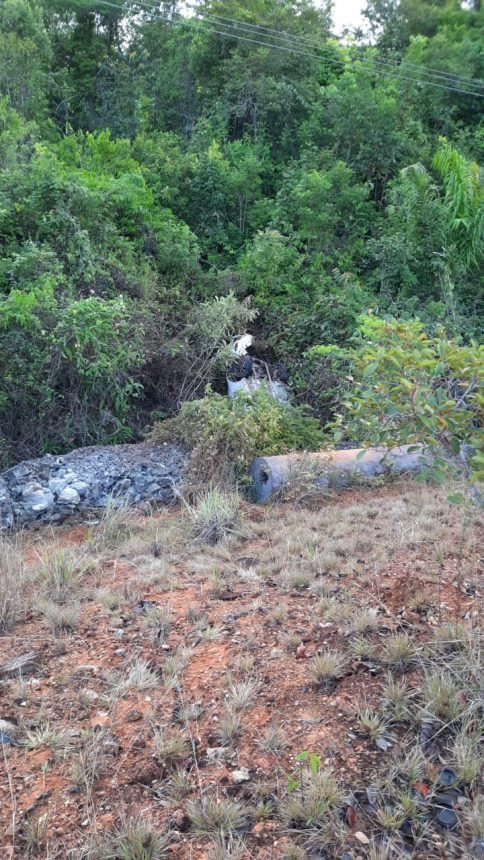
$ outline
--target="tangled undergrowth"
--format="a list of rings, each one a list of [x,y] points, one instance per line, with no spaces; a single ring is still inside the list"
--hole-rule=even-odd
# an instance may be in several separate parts
[[[188,473],[185,477],[185,491],[191,495],[206,491],[206,487],[213,483],[222,482],[229,485],[241,480],[247,480],[247,471],[253,459],[260,455],[282,454],[292,451],[316,451],[321,449],[327,440],[317,420],[302,407],[279,401],[273,397],[269,388],[263,385],[249,396],[246,392],[239,392],[231,399],[207,389],[204,398],[183,403],[179,413],[172,418],[155,424],[149,437],[155,443],[172,442],[184,445],[190,452]]]

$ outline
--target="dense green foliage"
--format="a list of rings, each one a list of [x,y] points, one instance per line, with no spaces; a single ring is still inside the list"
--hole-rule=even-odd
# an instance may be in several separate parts
[[[179,442],[192,452],[190,481],[196,486],[211,480],[238,480],[243,479],[252,460],[259,455],[270,455],[299,450],[319,450],[326,441],[316,419],[306,414],[303,408],[280,402],[273,397],[266,386],[262,386],[253,393],[238,392],[233,399],[217,394],[208,387],[203,398],[184,402],[177,415],[156,425],[150,437],[157,442]]]
[[[360,325],[363,344],[348,353],[352,376],[352,385],[344,404],[345,412],[341,419],[344,428],[376,445],[393,445],[423,443],[429,451],[428,463],[433,477],[443,480],[446,474],[446,463],[452,463],[472,481],[484,481],[484,347],[460,346],[440,330],[434,338],[426,335],[420,322],[385,321],[371,317],[364,317]],[[466,457],[465,445],[471,446]]]
[[[484,99],[463,91],[484,92],[484,14],[479,4],[454,0],[369,0],[366,12],[371,36],[344,41],[331,35],[330,3],[314,5],[310,0],[198,0],[199,21],[182,19],[176,2],[117,0],[3,0],[0,13],[0,463],[87,443],[135,439],[155,419],[173,415],[184,401],[198,401],[208,383],[223,393],[229,341],[251,327],[263,358],[286,360],[297,400],[308,403],[319,421],[329,421],[345,397],[346,350],[358,335],[362,314],[410,322],[400,332],[422,332],[410,321],[418,316],[429,336],[428,349],[455,342],[452,355],[472,347],[482,331],[483,192],[477,163],[482,156]],[[240,25],[265,25],[270,31],[240,30]]]

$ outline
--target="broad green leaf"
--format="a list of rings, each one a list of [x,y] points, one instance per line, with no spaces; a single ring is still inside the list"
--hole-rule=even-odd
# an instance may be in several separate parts
[[[450,503],[453,504],[457,505],[461,505],[465,503],[465,498],[462,493],[456,493],[452,494],[450,494],[447,498]]]
[[[451,440],[451,447],[452,451],[455,455],[459,455],[460,451],[460,443],[458,438],[454,436],[453,436]]]

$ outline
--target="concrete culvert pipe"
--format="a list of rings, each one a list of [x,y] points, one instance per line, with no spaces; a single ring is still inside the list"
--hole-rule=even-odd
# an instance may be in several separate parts
[[[379,448],[335,450],[315,453],[298,453],[278,456],[260,457],[254,460],[250,469],[250,475],[252,479],[251,494],[253,501],[263,503],[274,493],[288,483],[297,470],[298,464],[306,463],[315,483],[322,487],[344,486],[350,483],[352,475],[356,475],[369,478],[384,474],[415,473],[421,471],[425,464],[425,452],[423,446],[398,446],[390,450]]]

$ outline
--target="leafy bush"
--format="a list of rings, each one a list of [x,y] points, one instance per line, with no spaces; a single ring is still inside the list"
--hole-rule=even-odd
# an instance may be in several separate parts
[[[342,423],[370,443],[388,445],[422,443],[432,451],[431,475],[438,480],[444,480],[448,461],[452,462],[472,481],[482,481],[484,477],[484,457],[482,451],[484,439],[484,347],[464,346],[447,337],[442,329],[436,337],[427,336],[420,321],[406,322],[380,319],[370,316],[362,319],[363,345],[354,351],[352,366],[352,387],[347,396]],[[465,458],[465,445],[471,445],[472,453],[468,468]]]
[[[177,327],[185,320],[187,304],[180,296],[180,285],[197,264],[199,250],[192,232],[169,209],[157,207],[127,140],[112,140],[109,132],[66,134],[58,143],[36,143],[37,130],[0,106],[0,114],[4,121],[0,130],[0,364],[3,372],[0,382],[0,456],[4,466],[16,459],[98,442],[123,442],[133,437],[137,429],[137,402],[146,381],[142,371],[153,355],[160,354],[160,331],[164,328],[164,339],[170,338],[169,324],[177,296]]]
[[[239,263],[239,271],[261,319],[262,333],[268,344],[291,365],[291,373],[298,373],[302,352],[316,344],[345,344],[355,331],[358,317],[374,304],[374,296],[360,284],[356,276],[343,269],[333,268],[328,272],[321,256],[312,254],[274,229],[256,234]]]
[[[305,352],[295,366],[292,381],[298,401],[307,403],[311,408],[312,412],[320,419],[323,425],[332,420],[341,403],[346,387],[346,381],[349,370],[351,353],[349,349],[332,344],[315,346]]]
[[[371,36],[358,47],[362,62],[352,62],[348,46],[331,38],[330,3],[266,1],[248,5],[241,0],[218,0],[219,14],[272,26],[276,32],[315,38],[330,51],[324,63],[278,50],[265,54],[258,46],[199,28],[170,28],[155,15],[134,16],[132,3],[115,2],[110,10],[91,0],[0,0],[0,468],[17,460],[84,444],[135,440],[148,422],[175,414],[183,402],[202,397],[207,383],[220,392],[231,340],[251,327],[262,359],[286,363],[297,403],[306,402],[322,424],[332,420],[346,394],[350,359],[313,353],[314,345],[351,347],[360,316],[372,309],[409,319],[419,317],[437,343],[440,323],[466,343],[482,334],[483,185],[476,160],[482,151],[483,131],[476,100],[464,83],[481,79],[482,18],[478,2],[427,4],[433,14],[409,16],[381,10],[382,2],[370,2],[367,12]],[[286,450],[286,439],[251,424],[235,450]],[[386,54],[412,68],[419,87],[397,86],[391,77],[368,74]],[[430,67],[455,72],[454,88],[426,81]]]
[[[256,456],[281,454],[298,450],[318,450],[323,446],[325,439],[317,421],[302,408],[279,402],[273,398],[267,388],[263,385],[251,395],[240,391],[232,400],[207,388],[205,398],[184,403],[178,415],[164,422],[157,423],[152,430],[151,439],[156,442],[177,441],[191,451],[191,466],[189,480],[193,485],[210,481],[233,481],[243,477],[249,464]]]
[[[66,304],[58,298],[52,284],[47,280],[28,292],[13,290],[4,298],[0,298],[0,363],[3,369],[0,384],[0,437],[3,441],[7,462],[15,443],[17,455],[27,456],[33,452],[58,451],[74,445],[91,444],[98,441],[126,441],[132,434],[131,424],[133,405],[141,390],[136,375],[143,361],[142,348],[142,325],[135,329],[130,310],[121,297],[112,300],[90,297]]]

